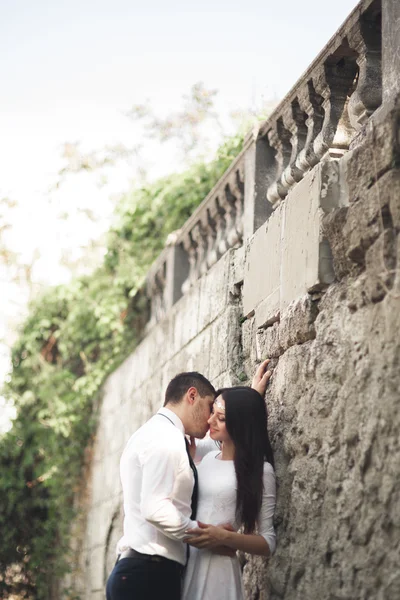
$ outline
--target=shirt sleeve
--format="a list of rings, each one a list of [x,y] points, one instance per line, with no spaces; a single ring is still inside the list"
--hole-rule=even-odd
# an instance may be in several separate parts
[[[276,543],[276,536],[273,524],[273,519],[276,501],[276,480],[274,471],[269,463],[265,463],[263,478],[264,488],[261,510],[257,521],[258,533],[264,537],[269,546],[271,554],[275,551]]]
[[[181,540],[185,537],[185,531],[190,528],[198,527],[197,521],[192,520],[177,509],[173,502],[174,483],[180,468],[181,452],[179,448],[158,446],[147,449],[141,456],[142,469],[142,479],[140,509],[144,519],[150,523],[168,537]],[[188,502],[190,507],[190,497]]]
[[[217,443],[209,437],[208,433],[203,439],[195,439],[196,447],[196,451],[194,461],[197,464],[201,462],[205,455],[212,451],[216,451],[219,448]]]

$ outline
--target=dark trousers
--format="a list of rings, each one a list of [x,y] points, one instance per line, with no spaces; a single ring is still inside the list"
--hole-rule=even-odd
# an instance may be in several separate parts
[[[107,600],[180,600],[181,592],[182,571],[183,567],[177,562],[170,560],[164,560],[157,562],[139,558],[123,558],[117,562],[107,581],[106,594]]]

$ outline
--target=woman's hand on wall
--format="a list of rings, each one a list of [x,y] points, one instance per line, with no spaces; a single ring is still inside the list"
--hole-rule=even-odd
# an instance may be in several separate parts
[[[272,370],[267,370],[270,360],[266,359],[259,365],[253,378],[251,387],[260,393],[263,398],[265,395],[267,385],[270,378],[272,374]]]

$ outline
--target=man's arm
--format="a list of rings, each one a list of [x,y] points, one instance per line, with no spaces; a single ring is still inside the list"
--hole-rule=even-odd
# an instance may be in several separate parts
[[[147,521],[167,536],[173,539],[183,540],[187,528],[197,527],[197,522],[190,519],[180,512],[172,502],[176,479],[179,473],[182,450],[172,444],[168,447],[156,445],[146,451],[141,460],[142,468],[142,482],[140,507],[142,515]],[[191,493],[188,493],[187,503],[190,508]]]

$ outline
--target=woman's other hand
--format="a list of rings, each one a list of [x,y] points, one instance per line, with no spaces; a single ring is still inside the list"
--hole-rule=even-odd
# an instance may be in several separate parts
[[[263,398],[265,395],[267,385],[270,378],[272,374],[272,370],[267,370],[270,360],[266,359],[259,365],[253,378],[251,387],[260,393]]]

